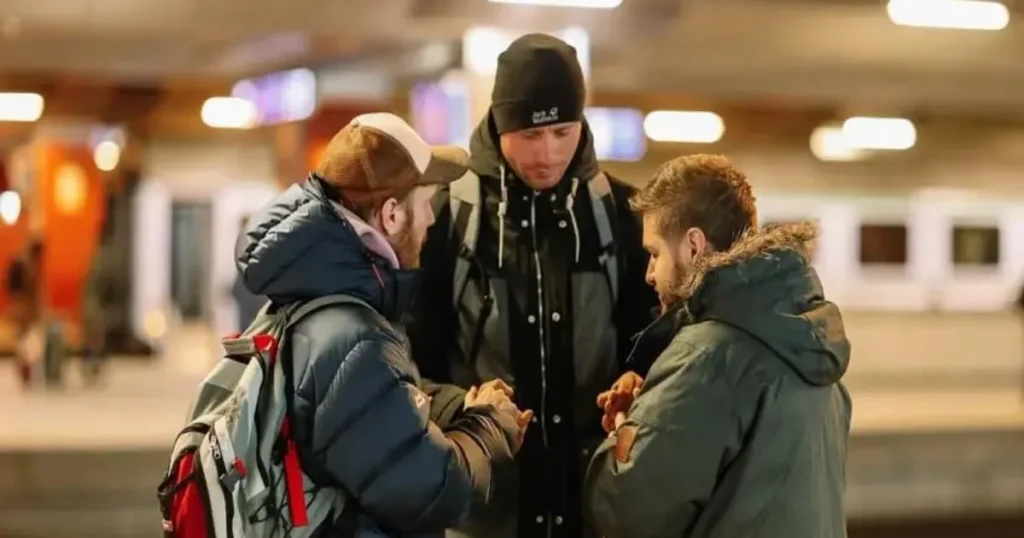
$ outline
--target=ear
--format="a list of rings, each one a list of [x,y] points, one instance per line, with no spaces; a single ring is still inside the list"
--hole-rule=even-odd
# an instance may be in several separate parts
[[[392,197],[386,199],[381,205],[376,213],[381,231],[390,236],[396,234],[401,231],[404,224],[405,215],[397,199]]]
[[[709,243],[703,231],[695,227],[691,227],[684,233],[684,247],[689,249],[689,253],[692,259],[707,252],[709,249]]]

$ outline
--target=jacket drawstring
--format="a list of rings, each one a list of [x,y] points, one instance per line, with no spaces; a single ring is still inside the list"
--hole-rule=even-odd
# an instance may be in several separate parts
[[[579,184],[579,179],[573,176],[572,181],[570,194],[566,199],[566,208],[568,212],[573,230],[575,242],[575,262],[578,263],[580,256],[580,236],[578,224],[574,210],[574,203]]]
[[[497,211],[499,226],[498,266],[499,270],[503,266],[505,235],[505,218],[507,211],[507,203],[508,195],[506,181],[506,168],[504,162],[500,166],[500,183],[501,197]]]
[[[498,268],[502,268],[504,255],[505,233],[505,217],[507,213],[507,208],[508,192],[507,185],[506,168],[504,162],[500,166],[500,184],[501,198],[499,202],[497,212],[499,227]],[[579,185],[579,179],[576,177],[572,177],[571,190],[569,195],[566,199],[565,206],[569,214],[571,224],[573,229],[575,248],[575,263],[579,262],[581,243],[578,222],[574,210],[574,204]]]

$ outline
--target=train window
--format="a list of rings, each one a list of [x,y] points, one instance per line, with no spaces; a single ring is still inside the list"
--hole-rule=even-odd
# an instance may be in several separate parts
[[[865,224],[860,227],[860,263],[865,264],[903,265],[907,263],[907,254],[908,250],[907,241],[908,235],[906,226],[897,224]]]
[[[952,260],[955,265],[980,266],[998,265],[1000,260],[1000,231],[998,227],[986,226],[957,226],[952,229]]]

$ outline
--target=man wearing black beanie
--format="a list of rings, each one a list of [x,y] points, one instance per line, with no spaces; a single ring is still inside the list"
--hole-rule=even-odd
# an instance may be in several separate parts
[[[590,538],[595,535],[581,515],[582,480],[592,452],[605,436],[596,398],[619,378],[646,374],[646,365],[627,363],[632,336],[648,325],[659,301],[644,279],[649,259],[641,244],[641,228],[626,204],[633,189],[601,172],[583,110],[586,99],[583,73],[573,47],[550,35],[528,34],[514,41],[499,57],[491,108],[471,138],[471,172],[438,195],[436,221],[421,252],[422,284],[408,327],[415,358],[425,378],[467,389],[496,378],[513,386],[518,407],[536,411],[519,456],[519,491],[494,491],[486,509],[473,512],[465,526],[449,531],[449,536],[476,538]],[[433,417],[440,425],[460,413],[462,393],[449,388],[432,394],[435,409],[445,409],[445,416]]]

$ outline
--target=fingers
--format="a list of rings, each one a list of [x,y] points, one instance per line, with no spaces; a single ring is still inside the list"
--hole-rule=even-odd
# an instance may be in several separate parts
[[[519,413],[517,418],[517,422],[521,428],[526,428],[531,421],[534,414],[535,413],[531,410],[528,409]]]
[[[605,414],[602,418],[602,426],[603,430],[607,433],[613,432],[615,428],[614,419],[613,415]]]
[[[497,390],[503,392],[511,398],[514,393],[514,389],[504,381],[500,379],[493,379],[481,385],[485,388],[489,388],[493,390]]]
[[[464,407],[467,408],[471,407],[475,405],[478,397],[478,388],[475,386],[473,386],[468,389],[464,398]]]
[[[597,396],[596,402],[598,407],[603,409],[605,407],[606,403],[612,395],[613,391],[604,391]]]
[[[605,413],[614,415],[615,412],[627,410],[632,402],[632,398],[628,393],[620,392],[615,392],[610,395],[606,401],[603,409]]]

